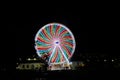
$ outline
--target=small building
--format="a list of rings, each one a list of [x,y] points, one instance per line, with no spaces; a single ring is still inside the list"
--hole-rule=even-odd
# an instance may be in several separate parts
[[[44,70],[46,68],[44,66],[46,65],[43,63],[20,63],[16,68],[16,69],[21,70]]]
[[[33,57],[35,58],[24,58],[26,59],[22,58],[23,59],[19,58],[21,59],[17,61],[16,66],[16,70],[46,70],[47,68],[47,63],[43,60],[39,58],[37,58]]]

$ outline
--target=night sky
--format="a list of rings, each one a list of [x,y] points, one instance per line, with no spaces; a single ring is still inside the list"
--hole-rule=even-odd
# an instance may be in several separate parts
[[[13,18],[14,19],[13,22],[8,24],[9,27],[12,27],[14,33],[16,53],[16,57],[25,57],[33,55],[37,55],[35,50],[34,47],[34,38],[38,30],[43,26],[47,24],[53,22],[57,22],[66,25],[72,32],[75,38],[76,42],[76,46],[75,53],[73,56],[75,59],[78,55],[85,54],[94,54],[98,55],[100,54],[115,55],[119,55],[118,48],[117,48],[119,40],[118,39],[119,37],[118,32],[119,32],[116,24],[117,22],[116,17],[118,17],[114,14],[112,14],[110,9],[103,9],[105,10],[99,9],[93,9],[85,10],[81,9],[76,10],[58,9],[51,10],[51,9],[49,10],[28,10],[20,11],[17,13],[22,12],[18,15],[15,15]],[[9,17],[11,18],[13,17]]]

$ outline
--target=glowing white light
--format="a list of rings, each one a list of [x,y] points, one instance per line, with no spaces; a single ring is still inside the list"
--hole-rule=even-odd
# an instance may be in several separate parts
[[[29,58],[26,60],[30,61],[32,59]]]
[[[112,61],[113,62],[114,62],[113,58]]]
[[[49,62],[50,64],[50,61],[52,57],[54,54],[56,47],[56,45],[53,50],[51,55],[50,56],[48,64]]]
[[[37,60],[35,57],[33,60]]]
[[[105,62],[108,60],[104,59],[104,63]]]

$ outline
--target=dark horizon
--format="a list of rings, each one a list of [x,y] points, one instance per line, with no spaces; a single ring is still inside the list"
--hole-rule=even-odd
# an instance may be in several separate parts
[[[91,14],[91,16],[83,14],[77,15],[73,14],[67,14],[67,11],[66,14],[59,14],[61,13],[54,15],[56,16],[50,15],[51,16],[45,15],[28,15],[30,16],[24,17],[27,15],[22,16],[23,19],[18,22],[20,24],[15,25],[16,31],[16,45],[18,41],[19,42],[19,46],[16,47],[17,52],[16,53],[17,56],[24,56],[36,54],[36,52],[34,48],[34,38],[38,30],[45,25],[52,22],[57,22],[67,26],[72,32],[74,36],[76,41],[76,44],[75,55],[83,53],[82,54],[86,53],[90,54],[94,53],[99,54],[116,55],[118,55],[118,53],[115,53],[119,50],[116,48],[117,40],[117,35],[118,35],[116,30],[114,27],[113,29],[114,24],[114,22],[111,22],[114,20],[109,20],[109,17],[108,17],[104,15],[99,16],[96,14]],[[111,30],[110,26],[112,28]],[[25,17],[25,19],[23,18]]]

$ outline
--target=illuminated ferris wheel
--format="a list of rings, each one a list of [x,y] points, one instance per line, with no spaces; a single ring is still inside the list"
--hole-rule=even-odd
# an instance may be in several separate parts
[[[48,64],[58,64],[65,63],[65,62],[69,63],[69,59],[72,57],[75,50],[76,45],[75,40],[75,39],[72,33],[65,25],[58,23],[50,23],[46,25],[41,28],[37,33],[35,37],[35,48],[37,52],[38,56],[43,57],[46,55],[48,56],[47,61],[48,59]]]

